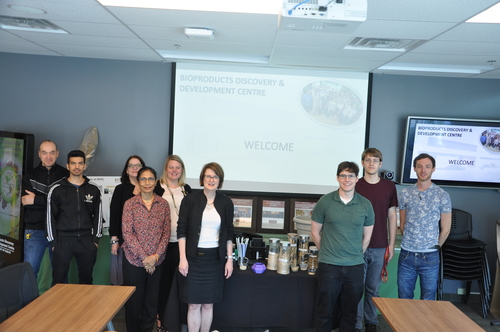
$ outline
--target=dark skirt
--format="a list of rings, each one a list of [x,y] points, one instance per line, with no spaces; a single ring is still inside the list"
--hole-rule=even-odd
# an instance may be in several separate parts
[[[198,304],[218,303],[222,301],[223,295],[225,261],[220,260],[218,248],[198,248],[198,253],[197,257],[192,257],[188,256],[188,275],[185,277],[178,273],[177,275],[179,282],[179,300],[185,303]]]

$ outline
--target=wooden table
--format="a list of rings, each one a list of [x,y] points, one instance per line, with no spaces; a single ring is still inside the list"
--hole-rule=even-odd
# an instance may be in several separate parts
[[[97,332],[103,331],[107,324],[116,314],[136,289],[135,287],[127,286],[113,286],[66,284],[57,284],[25,307],[9,318],[0,325],[0,331],[5,332],[33,331],[48,332],[74,331]]]
[[[373,297],[373,301],[393,330],[397,332],[400,331],[408,332],[435,331],[443,332],[448,331],[465,331],[470,332],[485,331],[449,301],[444,301],[416,300]]]

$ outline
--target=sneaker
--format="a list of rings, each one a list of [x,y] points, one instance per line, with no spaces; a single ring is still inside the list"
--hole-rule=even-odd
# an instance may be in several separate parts
[[[377,324],[367,323],[365,325],[365,332],[378,332],[379,330],[379,329]]]

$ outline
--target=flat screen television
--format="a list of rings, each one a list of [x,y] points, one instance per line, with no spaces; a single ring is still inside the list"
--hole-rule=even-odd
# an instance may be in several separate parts
[[[417,176],[413,169],[413,159],[421,153],[428,153],[436,159],[436,169],[432,176],[433,183],[444,186],[468,187],[492,189],[500,189],[500,120],[484,120],[409,116],[407,120],[401,179],[401,184],[411,184],[416,182]]]

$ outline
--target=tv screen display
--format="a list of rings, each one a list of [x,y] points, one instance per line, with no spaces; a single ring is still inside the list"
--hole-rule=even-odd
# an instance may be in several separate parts
[[[188,183],[198,188],[198,176],[204,164],[213,161],[217,162],[223,167],[225,175],[223,189],[236,191],[313,194],[322,194],[333,190],[337,183],[335,179],[337,165],[344,160],[358,161],[366,143],[369,83],[369,74],[327,71],[210,65],[178,63],[174,68],[171,151],[181,157],[185,163]]]
[[[484,120],[409,116],[407,121],[401,181],[402,184],[416,183],[417,177],[413,169],[413,159],[421,153],[428,153],[436,159],[436,169],[432,176],[433,182],[439,185],[448,186],[500,189],[500,120]]]

